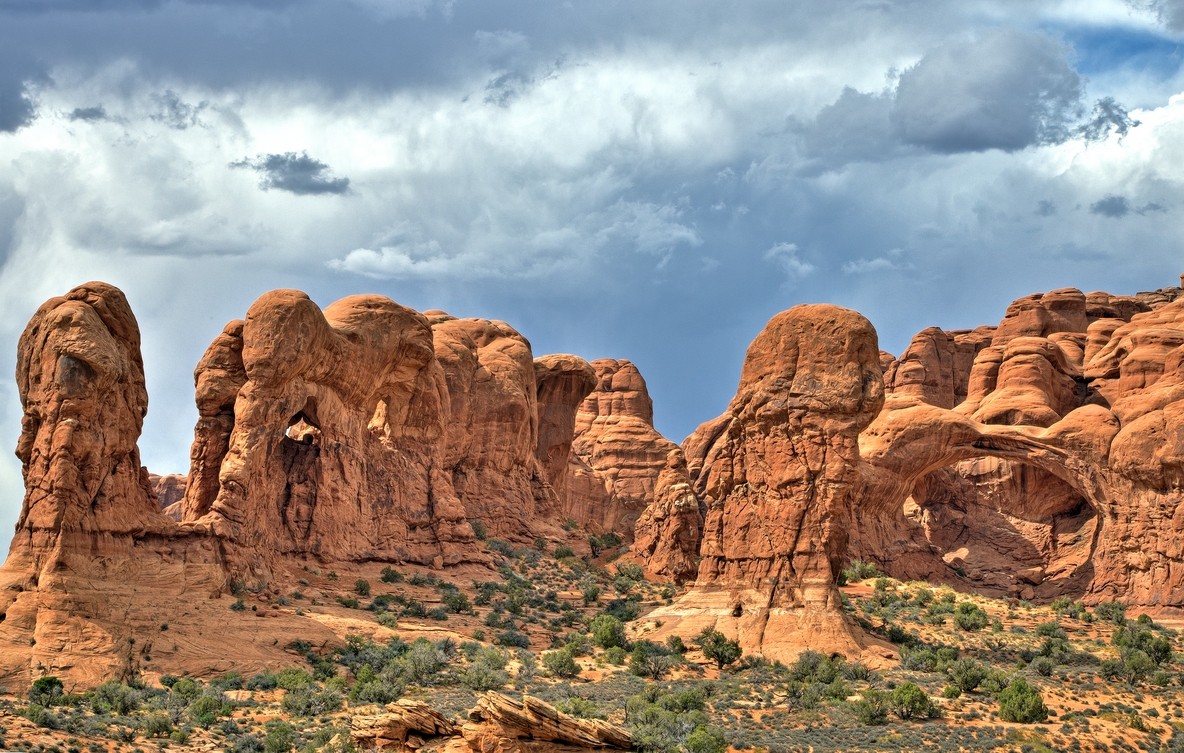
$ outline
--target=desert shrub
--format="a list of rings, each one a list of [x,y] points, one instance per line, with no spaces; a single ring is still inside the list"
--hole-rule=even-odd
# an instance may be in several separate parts
[[[1048,714],[1041,695],[1038,690],[1030,685],[1023,677],[1018,676],[1013,679],[1008,687],[999,693],[999,715],[1002,720],[1008,722],[1028,724],[1046,721]]]
[[[264,743],[264,753],[286,753],[291,750],[296,741],[295,730],[290,724],[280,721],[268,722],[266,737]]]
[[[354,590],[359,595],[365,597],[369,597],[371,592],[371,586],[368,580],[359,578],[355,582]]]
[[[570,557],[574,557],[575,554],[571,547],[565,544],[561,544],[556,546],[553,552],[553,557],[558,560]]]
[[[577,697],[560,700],[555,704],[557,709],[561,712],[577,718],[590,719],[604,719],[607,717],[598,708],[595,702]]]
[[[629,655],[623,648],[615,646],[606,650],[604,655],[607,662],[615,666],[619,666],[625,663],[626,659]]]
[[[986,676],[980,684],[979,688],[981,692],[989,695],[996,696],[1002,691],[1008,687],[1011,681],[1010,675],[998,670],[989,670]]]
[[[882,575],[874,563],[855,560],[850,563],[849,567],[843,570],[847,580],[852,581],[864,580]]]
[[[640,604],[632,597],[625,599],[613,599],[604,607],[604,612],[613,616],[623,622],[628,622],[637,618],[640,613]]]
[[[912,671],[933,672],[937,670],[939,660],[936,652],[929,648],[925,648],[909,651],[903,648],[901,650],[901,659],[902,667]]]
[[[164,713],[154,713],[149,715],[144,719],[143,726],[144,734],[149,737],[168,737],[173,730],[173,725],[169,716]]]
[[[446,609],[450,612],[456,614],[464,614],[471,613],[473,609],[466,594],[457,591],[444,594],[443,602]]]
[[[681,637],[676,635],[671,635],[667,637],[666,644],[667,648],[672,652],[681,655],[685,653],[687,649]]]
[[[644,570],[640,565],[629,563],[627,564],[619,565],[616,570],[617,575],[624,577],[636,582],[644,581]]]
[[[1111,636],[1111,643],[1125,650],[1138,650],[1144,652],[1157,664],[1163,664],[1169,662],[1172,657],[1171,643],[1166,637],[1156,637],[1149,629],[1140,629],[1129,625],[1117,628]]]
[[[964,601],[957,606],[954,618],[956,626],[963,630],[973,632],[983,629],[988,624],[989,620],[987,613],[975,604],[969,601]]]
[[[589,655],[593,653],[593,646],[592,641],[588,636],[573,632],[567,635],[565,641],[565,648],[575,657]]]
[[[988,675],[988,671],[982,664],[972,659],[964,658],[954,662],[946,669],[953,683],[963,692],[974,692]]]
[[[863,692],[861,699],[852,704],[852,708],[858,720],[865,725],[881,725],[886,723],[892,704],[891,694],[874,688],[870,688]]]
[[[593,643],[605,649],[616,647],[624,648],[628,644],[622,621],[610,614],[601,613],[589,625]]]
[[[109,679],[95,689],[92,703],[100,712],[108,712],[120,715],[128,715],[140,707],[142,700],[142,696],[140,692],[114,679]]]
[[[721,732],[710,726],[708,718],[701,709],[701,697],[694,693],[672,694],[656,685],[649,685],[641,695],[630,697],[626,702],[627,725],[633,737],[634,749],[646,753],[674,753],[681,750],[690,753],[722,753],[726,748],[726,740]],[[693,707],[688,708],[688,701]]]
[[[1046,637],[1067,638],[1067,635],[1063,628],[1056,622],[1046,622],[1037,624],[1035,630],[1035,634],[1040,637]]]
[[[525,634],[511,628],[497,635],[494,641],[502,646],[521,648],[528,648],[530,644],[529,637]]]
[[[1138,683],[1145,679],[1158,669],[1156,663],[1144,652],[1138,649],[1130,649],[1123,652],[1122,658],[1126,679],[1132,683]]]
[[[641,640],[634,644],[629,663],[629,671],[633,674],[640,677],[648,677],[655,680],[660,680],[676,662],[666,647],[647,640]]]
[[[925,691],[915,684],[907,681],[894,689],[892,693],[892,712],[903,720],[929,718],[936,715],[937,709]]]
[[[742,652],[738,642],[734,640],[729,640],[720,631],[708,630],[696,638],[705,658],[716,663],[720,670],[740,659]]]
[[[580,673],[581,667],[575,660],[571,651],[567,649],[544,653],[542,662],[544,667],[551,676],[562,678],[572,678]]]
[[[957,685],[947,685],[943,690],[942,695],[944,698],[951,699],[956,699],[960,697],[963,691]]]
[[[870,680],[872,676],[872,672],[866,665],[861,662],[857,662],[850,664],[845,664],[842,669],[842,673],[845,678],[851,681],[866,681]]]
[[[475,535],[478,540],[485,541],[487,537],[487,530],[482,521],[478,519],[470,519],[469,522],[473,530]]]
[[[64,691],[62,681],[54,676],[46,675],[34,681],[29,690],[27,696],[30,703],[48,707],[56,705],[63,695]]]
[[[466,669],[461,678],[462,685],[477,692],[484,692],[502,687],[509,681],[509,677],[505,670],[508,658],[504,651],[492,647],[482,648],[478,647],[474,650],[465,652],[470,658],[470,664]],[[527,664],[524,660],[524,669]]]
[[[1040,656],[1033,660],[1030,666],[1037,674],[1043,677],[1050,677],[1056,665],[1054,661],[1046,656]]]
[[[514,555],[514,549],[512,545],[500,539],[489,539],[485,542],[489,549],[505,557],[512,558]]]
[[[380,574],[380,580],[385,583],[394,583],[403,582],[405,578],[402,573],[389,566],[383,568]]]
[[[600,600],[601,588],[594,582],[589,581],[581,586],[581,593],[586,607]]]
[[[285,694],[281,704],[282,710],[289,715],[297,717],[311,717],[337,710],[341,706],[343,699],[342,694],[333,688],[319,689],[307,686],[298,688]]]
[[[1126,605],[1118,602],[1109,601],[1111,602],[1101,602],[1095,606],[1094,613],[1097,618],[1121,625],[1125,623]]]
[[[309,686],[313,683],[313,678],[309,673],[301,669],[293,667],[289,667],[281,671],[276,677],[276,686],[289,691]]]

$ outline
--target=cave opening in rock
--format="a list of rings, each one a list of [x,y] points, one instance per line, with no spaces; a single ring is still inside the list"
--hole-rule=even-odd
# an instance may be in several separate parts
[[[941,560],[932,567],[935,578],[982,592],[1045,600],[1064,595],[1076,598],[1083,594],[1092,574],[1091,558],[1100,521],[1092,505],[1071,484],[1041,468],[1001,458],[983,457],[957,463],[934,471],[919,479],[904,505],[903,514],[915,529],[915,540],[928,545],[931,554]]]

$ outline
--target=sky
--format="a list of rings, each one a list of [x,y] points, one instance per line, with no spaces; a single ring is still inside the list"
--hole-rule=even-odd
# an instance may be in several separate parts
[[[830,302],[860,310],[875,324],[883,349],[899,354],[917,330],[997,323],[1011,299],[1066,286],[1124,294],[1177,284],[1184,265],[1180,228],[1184,209],[1184,0],[928,0],[702,2],[589,0],[0,0],[0,448],[15,448],[22,412],[13,376],[17,338],[39,303],[87,280],[103,279],[124,289],[140,322],[151,406],[140,442],[143,462],[156,473],[186,472],[195,419],[192,370],[211,339],[268,289],[298,287],[323,306],[352,293],[379,293],[417,309],[508,321],[531,341],[534,352],[631,359],[649,382],[658,430],[677,441],[723,411],[735,390],[745,349],[771,316],[798,303]],[[19,461],[0,452],[0,531],[12,530],[23,497]]]

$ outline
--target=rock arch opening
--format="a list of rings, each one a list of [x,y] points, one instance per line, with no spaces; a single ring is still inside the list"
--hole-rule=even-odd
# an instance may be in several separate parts
[[[901,515],[913,529],[914,541],[923,542],[940,562],[933,562],[933,579],[991,594],[1046,600],[1062,595],[1078,598],[1084,594],[1092,576],[1091,560],[1101,522],[1096,510],[1079,488],[1037,465],[987,455],[951,464],[920,477],[901,506]]]

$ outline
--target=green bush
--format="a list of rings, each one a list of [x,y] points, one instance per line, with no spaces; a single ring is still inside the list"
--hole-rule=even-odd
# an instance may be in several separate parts
[[[35,680],[27,693],[29,702],[45,707],[55,706],[64,694],[63,683],[57,677],[48,675]]]
[[[1094,609],[1095,616],[1100,619],[1112,622],[1118,625],[1123,625],[1125,622],[1126,605],[1115,601],[1097,603]]]
[[[554,558],[558,560],[570,557],[574,557],[575,554],[571,547],[565,544],[561,544],[556,546],[553,553]]]
[[[942,694],[944,698],[951,699],[956,699],[960,697],[963,691],[957,685],[947,685],[943,690]]]
[[[640,677],[648,677],[655,680],[660,680],[676,662],[665,647],[647,640],[635,642],[629,664],[629,671],[633,674]]]
[[[886,723],[892,704],[891,694],[874,688],[869,688],[863,692],[861,699],[853,703],[852,707],[858,720],[865,725],[881,725]]]
[[[295,731],[291,725],[281,721],[267,724],[267,733],[264,744],[264,753],[286,753],[296,744]]]
[[[380,580],[385,583],[396,583],[404,581],[404,575],[400,572],[389,566],[385,566],[381,572],[380,576]]]
[[[969,601],[965,601],[958,604],[954,617],[955,625],[965,631],[974,632],[983,629],[988,624],[989,620],[987,613],[975,604]]]
[[[275,678],[276,686],[289,691],[309,686],[313,683],[313,678],[309,673],[301,669],[293,667],[289,667],[281,671]]]
[[[289,715],[297,717],[311,717],[334,711],[341,707],[343,699],[341,693],[332,688],[326,688],[319,690],[314,687],[302,687],[286,693],[281,704],[282,710]]]
[[[544,653],[542,663],[547,672],[552,676],[566,679],[577,676],[581,671],[581,667],[575,660],[571,651],[565,649]]]
[[[700,725],[693,730],[687,737],[685,745],[688,753],[724,753],[728,747],[726,739],[722,731],[716,728]]]
[[[598,708],[595,702],[577,697],[570,698],[558,701],[555,705],[557,710],[561,712],[577,718],[588,719],[605,719],[606,717]]]
[[[355,592],[359,595],[365,597],[369,597],[371,592],[371,586],[368,580],[359,578],[355,582]]]
[[[1007,688],[1001,691],[998,696],[999,704],[999,715],[1002,721],[1027,724],[1043,722],[1049,717],[1041,695],[1037,689],[1033,687],[1021,676],[1016,676]]]
[[[982,664],[972,659],[964,658],[954,662],[948,667],[947,671],[954,684],[963,692],[974,692],[988,675],[988,671]]]
[[[929,718],[937,714],[937,709],[925,691],[915,684],[910,682],[905,682],[892,691],[892,712],[904,720]]]
[[[149,737],[169,737],[173,730],[173,724],[168,714],[162,713],[153,713],[146,717],[143,724],[143,730],[145,735]]]
[[[623,624],[619,619],[609,614],[599,614],[589,625],[593,643],[602,648],[618,647],[623,648],[627,646],[627,640]]]
[[[1030,666],[1037,674],[1043,677],[1050,677],[1056,665],[1054,661],[1046,656],[1041,656],[1034,659]]]
[[[738,641],[728,639],[719,631],[706,631],[696,639],[705,657],[709,660],[714,661],[721,670],[727,666],[739,660],[742,654]]]

